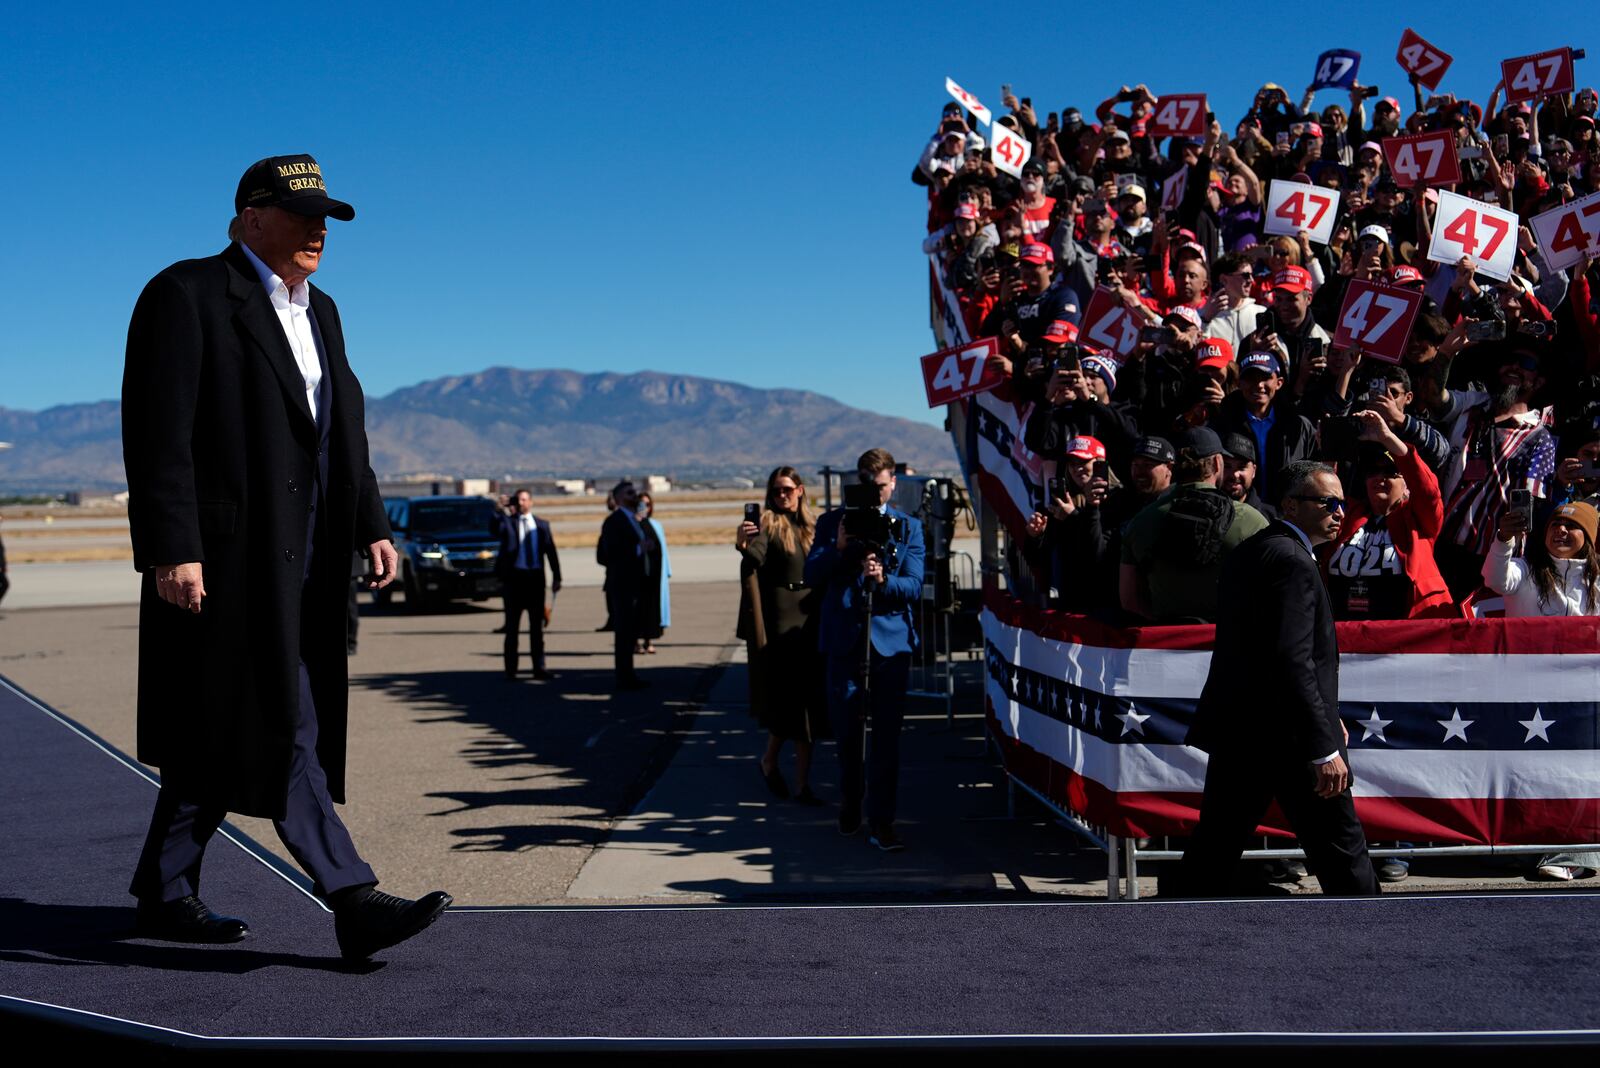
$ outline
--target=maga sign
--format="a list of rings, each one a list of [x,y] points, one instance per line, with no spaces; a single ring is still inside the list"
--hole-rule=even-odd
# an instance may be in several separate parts
[[[1544,252],[1546,263],[1553,270],[1561,270],[1584,263],[1590,255],[1600,254],[1600,191],[1532,217],[1530,223],[1539,245]]]
[[[1441,189],[1427,258],[1432,261],[1453,266],[1464,256],[1474,259],[1476,271],[1505,282],[1510,276],[1514,262],[1519,222],[1517,214]]]
[[[1436,89],[1452,62],[1451,56],[1432,45],[1408,28],[1404,32],[1400,41],[1396,58],[1400,66],[1430,90]]]
[[[921,357],[921,366],[930,409],[948,404],[965,397],[993,389],[1005,380],[1005,373],[990,360],[1000,352],[999,339],[985,338],[966,345],[944,350]]]
[[[1166,94],[1160,97],[1150,118],[1148,129],[1150,137],[1188,136],[1203,137],[1206,133],[1206,95],[1202,93]]]
[[[1402,360],[1412,326],[1422,306],[1424,297],[1420,292],[1351,278],[1338,316],[1337,329],[1332,343],[1335,348],[1359,349],[1363,354],[1396,364]]]
[[[1501,61],[1507,104],[1534,100],[1551,95],[1572,92],[1574,85],[1573,53],[1569,47]]]
[[[1338,191],[1287,180],[1280,179],[1272,181],[1268,194],[1264,232],[1268,235],[1298,236],[1301,231],[1306,231],[1311,241],[1326,244],[1331,237],[1337,212]]]
[[[1426,133],[1387,138],[1382,141],[1382,150],[1397,184],[1402,187],[1421,187],[1454,184],[1462,180],[1454,134],[1447,130],[1439,130]]]
[[[948,93],[959,103],[966,108],[981,122],[987,125],[991,123],[991,113],[977,98],[963,89],[947,76],[945,84]]]
[[[1318,58],[1311,87],[1315,91],[1334,87],[1348,89],[1353,86],[1357,78],[1361,56],[1359,52],[1342,49],[1332,49],[1322,53]]]

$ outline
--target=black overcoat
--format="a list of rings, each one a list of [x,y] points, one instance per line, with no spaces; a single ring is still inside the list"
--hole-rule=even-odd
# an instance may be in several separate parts
[[[328,478],[318,494],[319,440],[301,376],[267,292],[241,248],[231,244],[221,255],[176,263],[145,286],[130,322],[122,395],[123,440],[135,567],[144,574],[140,611],[137,755],[187,800],[267,818],[282,818],[298,707],[298,664],[306,662],[319,724],[318,753],[332,799],[343,802],[347,719],[346,604],[351,552],[391,536],[368,456],[362,391],[347,362],[338,311],[330,298],[313,286],[308,297],[326,363]],[[199,560],[207,595],[198,616],[159,600],[151,567]],[[321,510],[312,568],[306,573],[307,530],[313,507]]]
[[[1339,713],[1337,636],[1328,596],[1315,561],[1289,525],[1277,520],[1236,547],[1224,558],[1219,583],[1219,615],[1209,672],[1186,743],[1212,754],[1253,755],[1307,765],[1335,752],[1347,757]]]

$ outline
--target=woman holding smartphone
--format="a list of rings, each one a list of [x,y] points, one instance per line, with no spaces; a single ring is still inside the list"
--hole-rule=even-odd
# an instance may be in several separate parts
[[[1528,512],[1509,508],[1501,519],[1497,537],[1486,558],[1482,573],[1486,586],[1505,597],[1506,617],[1600,615],[1600,559],[1596,550],[1597,529],[1600,525],[1600,513],[1588,502],[1577,501],[1559,505],[1546,522],[1541,537],[1526,537],[1527,544],[1520,558],[1513,553],[1517,537],[1528,535]],[[1548,881],[1567,881],[1593,877],[1600,868],[1600,853],[1561,853],[1540,858],[1530,879]]]
[[[794,467],[780,466],[768,476],[764,507],[753,515],[751,505],[736,533],[735,546],[741,554],[742,595],[738,635],[748,643],[751,711],[768,732],[767,746],[759,764],[762,777],[772,795],[810,805],[823,804],[810,790],[809,777],[814,741],[829,736],[827,711],[821,680],[824,673],[818,648],[817,613],[821,598],[804,585],[804,564],[813,540],[815,521],[807,502],[804,481]],[[796,756],[795,790],[791,791],[778,766],[784,742],[793,742]]]

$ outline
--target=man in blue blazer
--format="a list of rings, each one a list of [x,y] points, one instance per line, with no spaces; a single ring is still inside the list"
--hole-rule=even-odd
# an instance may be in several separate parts
[[[491,531],[501,542],[494,570],[501,580],[505,612],[504,641],[504,669],[507,680],[517,678],[519,634],[523,612],[529,616],[530,651],[534,679],[546,680],[554,676],[546,670],[543,634],[545,599],[545,566],[550,568],[552,593],[558,593],[561,587],[561,568],[549,521],[534,516],[530,491],[519,488],[514,497],[511,513],[497,518]]]
[[[887,505],[895,490],[895,460],[885,449],[871,449],[859,458],[857,468],[861,483],[877,487],[880,510],[890,519],[894,533],[888,560],[854,542],[843,528],[844,509],[831,510],[819,518],[805,566],[806,585],[823,591],[819,643],[826,661],[826,684],[831,720],[840,762],[843,794],[838,822],[840,833],[852,836],[861,826],[865,794],[870,844],[889,853],[904,848],[894,828],[900,742],[911,655],[919,645],[911,611],[922,594],[924,549],[920,522]],[[871,758],[866,758],[865,728],[870,719],[872,730]],[[871,603],[870,625],[864,620],[869,592]],[[863,659],[870,661],[869,675],[863,680]],[[870,654],[863,638],[870,635]]]

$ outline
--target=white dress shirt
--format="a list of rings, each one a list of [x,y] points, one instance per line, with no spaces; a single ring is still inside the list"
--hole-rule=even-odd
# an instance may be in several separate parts
[[[309,284],[303,280],[291,289],[257,257],[249,247],[241,242],[240,246],[254,267],[268,293],[304,382],[308,408],[314,422],[319,422],[318,397],[322,376],[321,366],[309,306]]]

